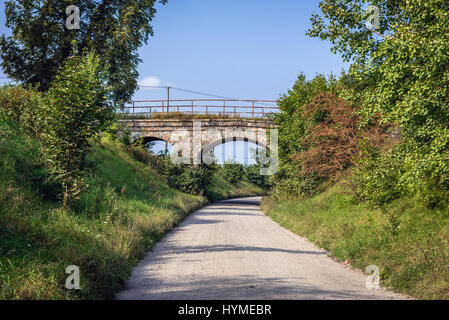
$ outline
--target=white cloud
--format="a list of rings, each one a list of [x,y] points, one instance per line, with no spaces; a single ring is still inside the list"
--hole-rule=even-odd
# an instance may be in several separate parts
[[[145,77],[143,80],[139,81],[139,86],[162,86],[163,84],[163,83],[160,79],[155,76],[151,76],[149,77]]]

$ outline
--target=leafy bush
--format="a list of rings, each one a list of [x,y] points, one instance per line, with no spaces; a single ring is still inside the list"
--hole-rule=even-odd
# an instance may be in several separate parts
[[[393,157],[391,153],[382,152],[367,141],[363,141],[361,148],[361,152],[356,162],[356,165],[352,172],[354,178],[353,183],[353,190],[360,199],[368,202],[375,206],[383,206],[400,197],[404,190],[399,183],[402,169],[400,163],[400,159]]]
[[[304,150],[293,155],[291,157],[302,164],[302,175],[305,177],[314,177],[320,181],[325,181],[331,179],[338,173],[346,169],[352,164],[352,160],[358,152],[358,141],[359,137],[358,126],[358,118],[355,113],[353,107],[343,100],[339,98],[333,93],[322,93],[315,96],[311,103],[304,106],[304,117],[310,124],[307,128],[307,133],[300,140],[300,144],[303,145]]]
[[[278,103],[280,108],[281,112],[273,116],[274,122],[278,125],[279,131],[279,169],[276,175],[270,177],[272,192],[281,198],[303,196],[307,194],[312,194],[318,185],[316,178],[305,177],[302,171],[303,165],[301,160],[298,155],[306,150],[307,147],[305,137],[308,133],[308,128],[314,123],[306,113],[305,106],[311,103],[318,94],[325,92],[332,91],[336,85],[336,79],[331,75],[328,79],[323,75],[319,75],[308,82],[304,74],[300,74],[292,89],[282,96]]]
[[[269,184],[267,176],[263,175],[261,175],[260,170],[261,169],[260,165],[255,164],[257,165],[252,165],[244,167],[245,176],[249,182],[250,182],[262,188],[263,189],[267,189],[269,188]]]
[[[209,172],[204,168],[200,167],[195,169],[191,168],[184,169],[180,175],[176,177],[175,182],[173,186],[180,191],[192,194],[203,195],[205,192],[205,188],[209,182],[210,176]]]
[[[289,162],[289,156],[302,150],[302,145],[298,143],[300,138],[306,133],[306,128],[307,124],[303,115],[303,107],[311,102],[316,95],[323,92],[331,91],[335,86],[335,80],[333,76],[327,78],[323,75],[318,75],[314,78],[306,81],[306,77],[302,72],[299,76],[292,89],[282,96],[278,103],[281,112],[273,115],[273,119],[279,128],[279,154],[282,161]]]
[[[109,125],[103,133],[103,135],[108,141],[113,142],[119,139],[120,125],[117,120],[118,119],[112,119]]]
[[[170,186],[184,192],[199,195],[204,195],[207,184],[208,185],[215,170],[215,165],[210,165],[202,164],[198,166],[192,166],[184,164],[175,164],[171,162],[169,158],[164,160],[164,165],[161,172],[166,178]]]
[[[103,129],[105,125],[113,116],[112,107],[106,103],[108,92],[103,82],[103,77],[98,57],[91,53],[80,56],[75,56],[68,59],[55,78],[46,96],[46,102],[40,110],[39,120],[43,122],[43,132],[40,136],[48,167],[51,173],[63,186],[63,200],[65,205],[70,204],[71,200],[81,191],[84,185],[83,175],[88,166],[86,159],[90,147],[88,139],[95,136]]]
[[[245,174],[245,171],[243,165],[237,163],[227,162],[223,164],[222,169],[222,173],[226,180],[235,185],[236,184],[240,182],[243,178]]]
[[[52,179],[45,167],[44,159],[43,161],[38,143],[31,135],[25,134],[15,121],[4,114],[0,114],[0,180],[7,184],[14,180],[14,184],[29,185],[45,198],[55,200],[62,186]]]
[[[18,123],[25,129],[35,133],[39,135],[41,124],[39,121],[35,121],[38,119],[38,113],[44,103],[43,94],[32,88],[26,89],[20,86],[2,86],[0,89],[0,112],[4,114]]]
[[[125,149],[134,159],[151,167],[161,174],[161,176],[165,178],[169,186],[183,192],[195,195],[205,195],[206,187],[210,182],[212,176],[216,170],[216,165],[214,164],[210,165],[202,164],[198,166],[194,166],[180,163],[179,165],[172,162],[169,156],[163,155],[157,156],[152,154],[149,150],[147,144],[145,144],[143,138],[139,138],[132,144],[128,146],[125,145]]]
[[[126,146],[130,146],[132,143],[131,132],[128,126],[127,125],[124,129],[122,134],[121,134],[119,139],[122,144]]]
[[[302,177],[298,170],[289,165],[285,165],[280,167],[278,173],[270,178],[271,194],[277,199],[292,199],[312,196],[318,189],[320,185],[318,180],[312,177],[308,177],[306,178]]]

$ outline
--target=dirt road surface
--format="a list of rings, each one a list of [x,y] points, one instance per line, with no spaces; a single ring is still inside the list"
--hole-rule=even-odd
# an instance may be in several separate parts
[[[328,253],[318,248],[306,240],[281,227],[261,212],[259,206],[261,198],[245,198],[236,200],[229,200],[210,205],[192,214],[153,248],[135,268],[126,285],[126,289],[117,295],[116,299],[197,300],[219,300],[296,299],[403,299],[403,296],[386,291],[368,289],[365,284],[367,276],[329,258]]]

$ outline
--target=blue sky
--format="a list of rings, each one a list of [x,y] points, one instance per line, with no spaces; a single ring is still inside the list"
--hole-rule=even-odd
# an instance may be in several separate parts
[[[302,71],[310,78],[317,73],[338,73],[347,66],[338,55],[331,54],[329,44],[318,39],[309,38],[305,34],[310,26],[310,17],[313,12],[319,12],[318,0],[169,0],[166,5],[157,5],[157,15],[152,23],[154,30],[154,37],[150,38],[148,44],[138,50],[143,61],[139,67],[141,84],[152,84],[167,85],[241,99],[276,99],[292,86],[298,74]],[[135,95],[135,99],[157,99],[165,97],[165,91],[160,89],[142,89]],[[4,25],[4,1],[0,1],[0,33],[8,32]],[[173,91],[172,98],[204,98],[206,97]]]
[[[234,98],[275,99],[293,85],[298,74],[302,71],[309,77],[313,77],[316,73],[339,73],[346,65],[339,56],[331,54],[329,45],[321,40],[309,38],[305,34],[310,26],[310,17],[313,12],[318,12],[318,0],[171,0],[164,6],[158,6],[158,12],[153,24],[155,35],[149,42],[149,46],[141,48],[140,54],[144,62],[139,69],[142,78],[156,77],[160,83]],[[138,93],[142,97],[165,94],[164,92],[151,92],[146,91]],[[149,78],[148,82],[152,83],[156,79]]]

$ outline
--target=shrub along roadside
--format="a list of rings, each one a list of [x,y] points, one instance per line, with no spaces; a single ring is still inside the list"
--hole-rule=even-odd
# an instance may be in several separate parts
[[[167,179],[169,185],[173,188],[190,194],[205,195],[205,187],[211,182],[211,178],[217,168],[213,165],[202,164],[197,166],[193,166],[182,164],[175,164],[168,158],[164,160],[164,165],[161,170],[161,174]]]
[[[222,165],[223,175],[226,179],[228,181],[232,184],[236,184],[244,178],[245,172],[244,166],[240,164],[231,162],[227,162]]]
[[[238,163],[231,162],[227,162],[221,166],[218,166],[221,176],[232,185],[236,186],[243,181],[246,181],[257,186],[263,190],[268,191],[270,187],[268,180],[268,176],[261,174],[261,167],[259,164],[245,165]]]
[[[43,97],[44,95],[33,88],[26,89],[20,86],[5,85],[0,87],[0,112],[21,126],[25,130],[34,133],[36,136],[40,134],[41,128],[41,124],[36,121],[39,118],[38,113],[43,107]]]
[[[87,160],[97,164],[85,179],[89,189],[74,200],[71,208],[65,208],[55,199],[49,199],[43,189],[46,174],[38,141],[26,133],[14,121],[3,115],[0,119],[0,299],[110,299],[122,288],[133,267],[158,240],[181,221],[188,213],[208,203],[205,197],[183,193],[170,187],[162,176],[148,165],[133,159],[121,143],[104,140],[100,142],[91,141],[92,150]],[[238,187],[229,188],[229,183],[214,176],[209,186],[214,192],[215,199],[263,194],[261,190],[245,181]],[[65,268],[70,265],[79,265],[81,273],[81,291],[69,291],[65,289]]]
[[[142,140],[138,140],[133,143],[135,144],[127,143],[125,149],[134,159],[150,166],[158,171],[167,182],[169,186],[183,192],[196,195],[203,195],[212,201],[217,201],[232,197],[259,196],[267,193],[269,188],[267,177],[260,174],[260,165],[255,165],[245,166],[241,164],[228,162],[222,166],[215,164],[201,164],[196,166],[184,164],[174,164],[168,156],[156,156],[148,151]],[[124,134],[122,138],[125,141],[130,141]],[[118,140],[115,137],[111,140]]]
[[[68,58],[57,73],[49,89],[45,94],[38,92],[33,88],[6,86],[0,88],[0,112],[18,124],[25,133],[33,135],[34,139],[39,142],[43,161],[46,170],[49,174],[48,181],[52,181],[55,187],[60,185],[59,195],[63,200],[64,206],[69,207],[79,194],[86,186],[84,177],[93,164],[86,161],[90,149],[89,138],[96,137],[114,117],[114,107],[106,102],[110,93],[104,82],[104,74],[99,64],[99,57],[93,53],[84,53],[80,55],[74,55]]]
[[[394,125],[401,138],[397,146],[388,150],[382,147],[383,154],[378,157],[381,162],[379,166],[368,158],[361,160],[369,166],[362,170],[359,184],[360,194],[368,194],[367,200],[387,203],[396,199],[399,193],[408,197],[417,198],[431,208],[439,208],[446,210],[449,206],[449,99],[449,79],[447,72],[449,65],[447,38],[449,31],[449,19],[443,18],[448,16],[449,12],[446,0],[409,1],[370,1],[374,5],[380,6],[379,17],[380,25],[375,32],[367,31],[365,24],[367,13],[365,9],[366,0],[348,1],[321,0],[319,6],[321,13],[313,14],[311,20],[312,26],[307,35],[331,42],[333,52],[341,54],[346,61],[350,62],[349,75],[345,81],[344,97],[348,101],[353,101],[357,106],[359,116],[365,124],[375,121]],[[374,200],[368,195],[373,192],[378,192],[383,195]],[[366,180],[369,188],[362,188]],[[383,35],[381,40],[379,34]]]
[[[256,185],[245,179],[244,179],[235,185],[229,183],[226,179],[220,170],[211,177],[211,182],[206,186],[205,191],[208,199],[213,202],[233,198],[251,197],[260,196],[267,194],[267,190],[260,187]]]
[[[99,57],[91,53],[81,56],[69,57],[56,75],[45,98],[45,102],[39,110],[39,119],[43,124],[43,133],[37,137],[41,141],[48,169],[56,180],[62,184],[63,190],[63,200],[64,206],[69,206],[77,195],[85,187],[83,176],[89,165],[86,160],[90,147],[88,139],[97,135],[105,127],[105,123],[113,117],[113,108],[106,103],[108,92],[103,82],[103,76]]]
[[[419,201],[408,198],[402,198],[395,201],[388,207],[387,213],[374,209],[367,204],[358,202],[354,195],[340,182],[328,190],[307,200],[297,200],[278,202],[273,198],[264,198],[261,209],[275,221],[299,235],[307,238],[324,249],[330,251],[332,256],[341,261],[349,260],[352,266],[365,270],[368,265],[377,265],[381,271],[381,285],[423,299],[449,299],[449,230],[449,212],[429,209]]]
[[[71,209],[61,207],[60,203],[45,200],[41,197],[39,189],[33,181],[32,169],[27,166],[40,167],[38,161],[32,163],[29,159],[39,159],[38,143],[23,135],[19,128],[1,120],[0,125],[0,200],[0,299],[110,299],[123,285],[133,267],[156,242],[193,210],[208,202],[204,197],[184,194],[171,188],[161,180],[154,170],[132,159],[122,148],[121,144],[108,142],[94,143],[92,157],[96,157],[99,163],[86,181],[90,191],[82,193]],[[81,273],[81,291],[69,291],[65,289],[65,268],[70,265],[79,265]]]

